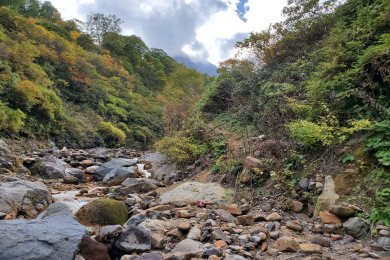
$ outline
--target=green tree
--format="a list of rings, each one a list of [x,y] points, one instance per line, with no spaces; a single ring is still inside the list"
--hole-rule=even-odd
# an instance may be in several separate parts
[[[105,34],[109,32],[119,33],[121,30],[120,24],[124,22],[121,19],[114,15],[109,15],[107,16],[101,13],[92,13],[87,16],[86,27],[87,30],[91,36],[96,42],[98,44],[100,51],[102,50],[104,38]]]

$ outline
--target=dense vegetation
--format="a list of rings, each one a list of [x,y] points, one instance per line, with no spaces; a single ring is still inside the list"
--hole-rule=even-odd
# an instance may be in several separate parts
[[[176,62],[160,49],[149,49],[139,37],[118,35],[120,20],[112,15],[105,20],[115,18],[114,30],[94,28],[88,23],[91,34],[83,33],[79,20],[63,21],[58,12],[49,2],[42,3],[36,0],[21,1],[0,1],[0,130],[3,137],[15,138],[22,137],[51,138],[59,145],[80,147],[129,145],[133,147],[147,147],[157,138],[163,136],[165,126],[163,116],[166,104],[177,98],[181,100],[188,98],[187,91],[191,86],[186,83],[196,84],[194,91],[202,91],[204,83],[204,76],[196,71],[188,69]],[[171,95],[165,96],[167,89],[177,89],[179,93],[175,98]],[[101,20],[107,18],[99,14],[92,17],[97,17]],[[188,75],[187,81],[179,79]]]
[[[334,164],[352,163],[364,179],[354,189],[358,203],[370,209],[372,219],[385,219],[390,226],[390,190],[389,186],[390,142],[390,2],[383,0],[352,0],[344,1],[292,0],[284,10],[286,21],[270,26],[266,31],[251,33],[249,37],[235,45],[246,58],[228,60],[220,64],[218,77],[207,86],[205,94],[194,110],[188,124],[175,135],[176,139],[166,138],[158,144],[180,162],[196,157],[199,151],[213,151],[215,172],[235,171],[239,165],[235,159],[227,157],[222,137],[209,129],[211,125],[247,136],[265,135],[278,143],[288,143],[291,149],[284,159],[284,169],[273,173],[272,177],[294,192],[292,188],[297,179],[319,173],[336,175]],[[360,147],[364,152],[354,156],[351,150],[346,153],[341,150],[350,139],[364,140]]]
[[[157,139],[156,146],[183,167],[207,153],[213,173],[238,174],[242,167],[240,160],[227,153],[226,137],[232,134],[243,139],[253,136],[264,135],[276,149],[284,147],[283,157],[268,176],[251,173],[257,183],[263,183],[265,177],[274,181],[285,194],[294,193],[294,184],[303,176],[336,175],[349,167],[358,170],[359,184],[352,188],[350,199],[364,207],[372,221],[381,219],[390,226],[390,119],[390,2],[385,0],[350,0],[344,1],[290,0],[284,11],[285,21],[274,24],[267,30],[251,33],[248,38],[235,44],[241,54],[238,58],[225,61],[220,64],[218,77],[207,77],[176,62],[162,50],[148,48],[140,37],[119,35],[119,28],[99,34],[82,32],[78,21],[63,21],[57,11],[48,2],[42,3],[36,0],[0,0],[0,47],[0,132],[2,136],[13,138],[29,137],[50,138],[61,144],[84,147],[101,145],[112,146],[124,145],[146,147]]]

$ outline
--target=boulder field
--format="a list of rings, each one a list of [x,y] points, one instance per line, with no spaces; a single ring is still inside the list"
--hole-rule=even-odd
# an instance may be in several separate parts
[[[237,199],[233,190],[222,186],[218,183],[204,183],[186,179],[185,170],[178,174],[165,156],[158,154],[142,154],[128,149],[93,149],[89,150],[49,149],[26,154],[21,157],[16,156],[1,142],[2,162],[0,168],[0,259],[128,260],[157,259],[224,259],[229,260],[252,259],[385,259],[390,256],[390,228],[380,223],[373,226],[358,216],[359,207],[340,203],[334,189],[332,177],[314,180],[302,178],[298,183],[301,190],[312,190],[320,187],[322,208],[317,210],[305,201],[290,200],[288,205],[279,205],[272,196],[242,196]],[[76,210],[69,208],[70,203],[82,202]],[[71,199],[59,195],[72,193]],[[145,170],[153,176],[146,178]]]

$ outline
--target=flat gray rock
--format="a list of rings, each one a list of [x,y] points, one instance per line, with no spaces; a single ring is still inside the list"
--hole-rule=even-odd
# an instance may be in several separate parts
[[[216,183],[207,183],[191,182],[187,182],[182,184],[174,189],[163,194],[160,197],[162,203],[166,203],[174,201],[201,201],[216,202],[218,201],[228,203],[232,202],[232,192],[230,189],[226,189]]]
[[[0,259],[36,260],[72,260],[75,256],[82,238],[85,233],[85,227],[80,224],[71,216],[55,216],[50,218],[31,220],[2,220],[0,226],[0,235],[1,239],[0,248]]]

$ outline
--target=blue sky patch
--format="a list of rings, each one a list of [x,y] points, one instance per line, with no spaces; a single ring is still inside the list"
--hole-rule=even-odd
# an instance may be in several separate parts
[[[247,11],[249,11],[249,6],[245,6],[245,4],[249,1],[247,0],[240,0],[239,3],[236,4],[237,8],[236,12],[239,17],[239,18],[245,22],[248,20],[244,17]]]

